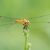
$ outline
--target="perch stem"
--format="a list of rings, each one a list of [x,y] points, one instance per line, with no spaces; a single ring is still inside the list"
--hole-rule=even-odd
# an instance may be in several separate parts
[[[28,40],[29,42],[29,38],[28,34],[29,36],[28,32],[28,28],[26,29],[27,28],[23,29],[24,31],[25,43],[25,45],[24,50],[30,50],[29,44]]]
[[[27,34],[25,37],[25,50],[27,50]]]

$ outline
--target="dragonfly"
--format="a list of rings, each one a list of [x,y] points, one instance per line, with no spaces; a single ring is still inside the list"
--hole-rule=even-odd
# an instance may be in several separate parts
[[[0,26],[7,25],[12,25],[17,23],[21,23],[22,25],[27,26],[31,23],[48,23],[49,25],[50,21],[40,22],[29,21],[29,20],[25,18],[21,19],[13,17],[1,16],[0,17]],[[36,19],[43,18],[43,17],[47,18],[45,17],[50,18],[50,14],[46,14],[48,15],[37,16],[35,17],[31,16],[33,17],[27,17],[32,20],[33,18]],[[41,21],[42,21],[42,20],[41,19]],[[4,24],[1,24],[2,23]]]

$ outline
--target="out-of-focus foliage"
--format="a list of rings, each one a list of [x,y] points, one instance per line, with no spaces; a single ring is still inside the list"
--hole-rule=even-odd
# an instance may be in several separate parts
[[[48,23],[48,21],[50,22],[50,15],[39,18],[35,18],[40,16],[43,15],[50,14],[50,0],[0,0],[0,16],[12,17],[10,19],[8,18],[4,18],[0,19],[0,25],[1,23],[0,28],[0,50],[24,50],[24,39],[25,41],[23,30],[23,26],[18,24],[9,24],[15,20],[11,19],[12,18],[26,18],[30,20],[31,24],[29,28],[30,32],[29,31],[30,36],[30,40],[32,44],[32,49],[30,50],[49,50],[50,46],[50,23]],[[8,24],[9,25],[4,25],[4,24]],[[45,23],[46,21],[47,23]]]

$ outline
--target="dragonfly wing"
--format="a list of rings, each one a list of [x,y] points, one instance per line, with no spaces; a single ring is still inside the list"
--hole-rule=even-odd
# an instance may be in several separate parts
[[[29,17],[30,22],[33,23],[50,23],[50,14],[45,15],[33,17]],[[33,21],[32,22],[32,20],[33,20]]]
[[[0,26],[6,25],[10,25],[15,24],[15,22],[16,18],[7,17],[1,16],[0,17]]]

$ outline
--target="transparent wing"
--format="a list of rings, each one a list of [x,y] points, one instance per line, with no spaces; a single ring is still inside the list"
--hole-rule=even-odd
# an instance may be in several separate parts
[[[13,18],[4,16],[0,16],[0,26],[7,25],[11,25],[17,23],[15,22],[16,18]]]
[[[48,15],[37,16],[33,17],[29,17],[29,18],[31,21],[31,23],[50,23],[50,14],[46,14]]]

